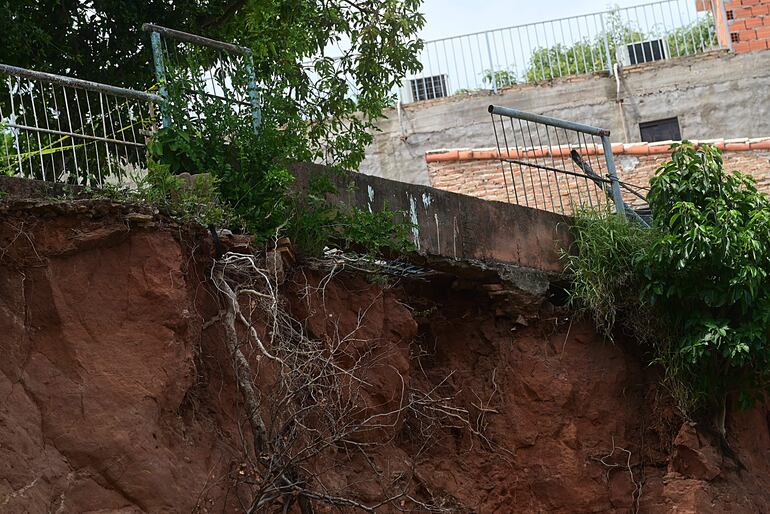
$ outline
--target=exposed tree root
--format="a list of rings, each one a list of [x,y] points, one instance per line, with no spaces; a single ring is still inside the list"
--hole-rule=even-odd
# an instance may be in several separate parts
[[[277,272],[253,255],[226,253],[212,265],[210,277],[226,304],[219,316],[225,328],[225,341],[251,429],[251,443],[254,453],[253,468],[242,473],[241,485],[247,485],[251,494],[245,512],[289,512],[296,505],[303,514],[313,513],[313,503],[371,512],[386,504],[397,509],[442,512],[453,510],[429,501],[422,501],[414,495],[414,462],[401,464],[402,470],[393,477],[380,472],[373,456],[376,448],[391,441],[402,427],[415,428],[414,438],[420,440],[419,449],[428,448],[438,430],[449,427],[467,430],[472,436],[492,444],[483,434],[485,415],[495,411],[488,406],[490,400],[480,401],[479,416],[474,427],[467,410],[452,405],[453,397],[438,393],[443,381],[427,392],[410,387],[408,378],[388,364],[389,356],[371,341],[363,341],[358,333],[365,322],[369,307],[361,309],[355,327],[343,335],[338,326],[331,340],[319,341],[307,336],[302,326],[283,309],[276,282]],[[333,455],[360,455],[372,470],[371,479],[378,481],[383,494],[379,501],[367,503],[341,494],[330,487],[320,466],[335,469],[341,465]],[[367,374],[389,369],[397,374],[401,382],[400,393],[382,405],[371,405],[372,385],[367,382]],[[331,271],[320,283],[320,296],[338,267],[331,262]]]

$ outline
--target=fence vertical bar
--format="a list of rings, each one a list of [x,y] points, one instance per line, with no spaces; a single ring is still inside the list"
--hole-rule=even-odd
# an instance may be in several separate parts
[[[491,80],[493,88],[493,92],[496,94],[498,93],[497,86],[497,79],[493,62],[492,57],[491,48],[489,40],[489,32],[486,32],[485,35],[486,44],[489,62],[490,66],[490,70]]]
[[[261,107],[257,87],[253,63],[253,56],[250,52],[245,61],[245,68],[248,75],[248,93],[252,109],[252,123],[254,132],[258,133],[262,122],[261,113]]]
[[[159,106],[161,111],[162,125],[165,128],[171,125],[170,116],[168,112],[168,92],[166,86],[166,77],[161,38],[160,32],[155,31],[151,31],[151,43],[153,54],[156,79],[159,85],[159,94],[163,100],[162,105]]]
[[[618,214],[625,217],[625,205],[621,194],[619,180],[615,168],[611,143],[608,135],[602,135],[601,138],[606,163],[610,181],[611,181],[611,191],[613,200]]]

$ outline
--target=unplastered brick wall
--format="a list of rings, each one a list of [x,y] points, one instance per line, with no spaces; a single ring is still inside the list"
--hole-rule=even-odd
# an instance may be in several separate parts
[[[515,203],[557,212],[571,213],[575,205],[599,205],[608,201],[605,194],[589,180],[572,175],[555,172],[545,168],[555,168],[573,173],[582,173],[568,156],[573,147],[554,146],[507,150],[485,149],[438,150],[429,152],[425,156],[432,187],[491,200]],[[749,139],[694,141],[695,144],[712,144],[723,151],[723,158],[727,169],[740,171],[754,176],[760,190],[770,193],[770,138]],[[621,181],[646,188],[656,169],[669,158],[671,141],[654,143],[612,144],[613,158]],[[600,147],[580,147],[581,157],[600,175],[606,176],[607,170]],[[634,206],[644,202],[628,191],[624,191],[624,199]],[[500,153],[510,160],[535,164],[541,168],[500,161]],[[645,189],[638,189],[643,196]]]
[[[725,2],[725,11],[727,19],[727,31],[731,37],[733,51],[740,53],[770,48],[770,0],[735,0]]]
[[[732,46],[733,51],[737,53],[743,53],[770,48],[770,0],[724,0],[723,4],[717,0],[696,0],[696,8],[700,11],[711,11],[715,20],[717,36],[722,47]]]

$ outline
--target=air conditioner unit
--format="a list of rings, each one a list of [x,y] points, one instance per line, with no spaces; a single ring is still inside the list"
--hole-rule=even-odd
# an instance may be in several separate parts
[[[401,85],[399,92],[399,99],[402,104],[412,103],[413,101],[410,80],[407,80],[405,84]]]
[[[670,55],[666,39],[660,38],[627,44],[617,47],[617,56],[618,62],[625,66],[639,64],[661,60],[668,59]]]
[[[408,79],[405,85],[401,87],[400,93],[402,103],[408,103],[438,98],[442,98],[448,96],[448,78],[446,74],[438,75]]]

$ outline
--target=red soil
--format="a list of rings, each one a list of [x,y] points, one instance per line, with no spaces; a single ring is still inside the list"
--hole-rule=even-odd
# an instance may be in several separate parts
[[[242,488],[234,485],[242,465],[242,408],[222,338],[222,326],[204,324],[217,313],[217,302],[206,279],[210,248],[205,232],[176,227],[155,216],[136,215],[119,206],[90,202],[68,207],[6,206],[0,216],[0,512],[241,512]],[[450,375],[442,389],[484,429],[494,448],[458,429],[438,432],[433,446],[413,462],[415,446],[405,423],[371,457],[379,467],[394,472],[415,466],[415,495],[471,512],[632,512],[639,496],[639,512],[770,512],[770,434],[767,404],[728,417],[728,434],[736,458],[726,457],[705,430],[682,422],[659,387],[656,370],[644,366],[633,348],[603,342],[588,324],[569,319],[569,314],[544,304],[537,312],[508,305],[503,316],[484,288],[453,290],[451,277],[424,283],[404,282],[387,287],[355,274],[339,274],[326,288],[324,302],[318,293],[302,300],[299,289],[319,282],[319,273],[289,269],[283,293],[292,312],[317,338],[331,337],[333,329],[350,330],[365,309],[360,344],[389,355],[387,363],[370,374],[372,405],[385,405],[400,392],[402,374],[413,385],[428,389]],[[324,481],[365,503],[376,501],[379,491],[361,457],[329,453]]]

